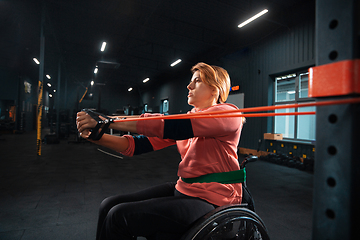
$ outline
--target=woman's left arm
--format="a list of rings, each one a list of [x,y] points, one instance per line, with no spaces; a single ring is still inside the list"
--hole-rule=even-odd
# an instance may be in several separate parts
[[[162,120],[138,121],[137,128],[138,132],[147,136],[153,136],[165,139],[181,140],[188,139],[194,137],[213,137],[222,136],[238,131],[242,126],[243,117],[216,118],[215,116],[212,118],[203,118],[181,119],[174,119],[170,120],[168,119]],[[219,110],[229,110],[229,106],[227,109],[216,109]]]
[[[193,127],[194,136],[203,137],[217,137],[227,135],[237,131],[238,130],[242,128],[242,117],[231,117],[227,118],[223,117],[219,118],[213,117],[215,118],[207,118],[203,119],[199,118],[191,119],[192,129]]]

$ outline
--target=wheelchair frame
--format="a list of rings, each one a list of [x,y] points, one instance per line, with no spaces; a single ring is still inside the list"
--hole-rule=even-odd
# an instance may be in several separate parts
[[[180,240],[210,240],[231,239],[235,240],[240,239],[258,239],[269,240],[268,232],[264,223],[256,213],[246,208],[248,205],[240,204],[233,205],[228,205],[217,208],[207,214],[198,220],[191,229],[186,232]]]

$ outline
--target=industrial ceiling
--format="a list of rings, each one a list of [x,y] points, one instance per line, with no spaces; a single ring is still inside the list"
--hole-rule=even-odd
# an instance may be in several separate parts
[[[289,29],[305,18],[314,17],[315,0],[253,0],[129,0],[41,0],[26,1],[22,0],[0,0],[0,55],[0,67],[12,70],[39,79],[39,66],[34,63],[33,58],[40,59],[40,46],[41,26],[44,27],[45,46],[44,73],[56,78],[58,69],[61,63],[61,76],[71,82],[85,84],[93,80],[99,84],[111,84],[123,87],[137,87],[146,88],[162,81],[167,81],[180,72],[189,71],[190,67],[200,61],[216,64],[221,58],[274,34],[280,29]],[[236,26],[264,9],[270,10],[267,14],[242,28]],[[169,65],[177,59],[182,59],[181,63],[173,67]],[[107,44],[105,50],[100,52],[101,45],[104,40]],[[143,83],[144,78],[150,78],[150,82]],[[95,75],[94,71],[97,65],[99,70]],[[40,24],[43,15],[44,25]]]

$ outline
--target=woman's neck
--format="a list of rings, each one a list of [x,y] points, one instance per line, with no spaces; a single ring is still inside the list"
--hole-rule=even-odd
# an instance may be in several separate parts
[[[206,104],[199,106],[194,106],[196,112],[199,111],[201,111],[216,105],[218,104],[215,102],[214,102],[210,104]]]

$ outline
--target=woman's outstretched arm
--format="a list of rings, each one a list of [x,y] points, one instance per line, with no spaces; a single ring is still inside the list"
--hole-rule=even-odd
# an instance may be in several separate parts
[[[78,112],[76,121],[77,127],[81,137],[87,139],[87,140],[102,146],[109,148],[118,152],[122,152],[126,150],[129,146],[129,140],[125,137],[121,136],[117,136],[105,134],[100,139],[95,141],[90,139],[89,137],[91,133],[90,129],[92,129],[97,125],[97,121],[92,118],[91,116],[84,112]],[[136,122],[117,122],[111,124],[111,128],[116,129],[121,131],[132,132],[136,133]]]

